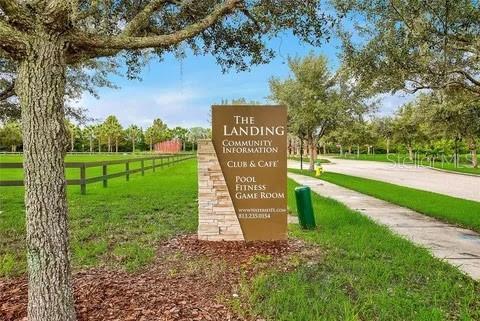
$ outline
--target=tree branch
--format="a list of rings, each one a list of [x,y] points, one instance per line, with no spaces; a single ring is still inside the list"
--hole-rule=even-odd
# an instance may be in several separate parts
[[[13,58],[19,58],[19,56],[22,56],[26,48],[26,43],[28,36],[12,27],[11,25],[4,21],[5,20],[0,19],[0,50],[1,50],[7,53]]]
[[[165,4],[169,2],[169,0],[153,0],[145,6],[143,10],[138,13],[126,26],[121,35],[122,36],[133,36],[140,30],[145,27],[148,22],[149,18]]]
[[[72,17],[69,15],[73,14],[72,7],[70,1],[60,0],[51,0],[46,6],[42,14],[43,18],[43,23],[51,28],[60,30],[64,30],[71,21],[70,20]]]
[[[188,26],[183,29],[170,34],[162,35],[140,37],[119,35],[115,37],[96,37],[92,35],[75,34],[71,36],[71,41],[73,48],[84,51],[88,54],[98,51],[115,49],[113,50],[131,50],[151,48],[166,47],[179,43],[187,39],[194,37],[206,29],[212,26],[222,18],[234,12],[238,9],[243,8],[243,0],[228,0],[223,3],[216,6],[212,12],[207,16],[199,21]]]
[[[22,29],[29,29],[32,24],[32,20],[30,16],[23,6],[19,2],[15,0],[0,0],[0,7],[8,18],[8,23],[14,26],[18,26]]]
[[[450,73],[462,74],[460,75],[462,75],[467,79],[473,84],[480,87],[480,81],[476,79],[470,74],[467,72],[463,70],[455,70]]]
[[[480,95],[480,88],[466,85],[466,84],[459,81],[457,81],[453,80],[448,82],[437,85],[429,84],[422,84],[417,81],[407,79],[407,81],[413,82],[416,83],[411,89],[406,87],[402,90],[406,92],[406,93],[413,94],[421,90],[427,89],[434,90],[439,90],[454,86],[465,89],[469,91],[478,95]]]
[[[14,81],[8,85],[6,89],[2,92],[0,92],[0,102],[9,98],[15,95],[15,83]]]
[[[389,2],[391,6],[400,18],[405,24],[410,31],[413,31],[414,29],[414,27],[409,23],[405,17],[401,12],[396,6],[393,0],[390,0]]]
[[[79,12],[75,13],[72,19],[72,20],[77,22],[87,18],[93,15],[97,12],[98,12],[99,6],[99,0],[91,0],[90,6],[87,10],[83,12]]]

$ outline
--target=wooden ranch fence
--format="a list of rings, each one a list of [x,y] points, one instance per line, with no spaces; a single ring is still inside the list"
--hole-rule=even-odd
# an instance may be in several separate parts
[[[166,155],[118,160],[105,161],[83,162],[65,162],[65,168],[78,168],[80,173],[79,179],[67,179],[67,185],[80,185],[81,190],[81,194],[86,194],[86,185],[88,184],[103,181],[103,187],[108,187],[108,179],[124,176],[126,177],[126,181],[128,181],[131,174],[141,172],[142,176],[144,175],[146,171],[151,169],[154,173],[156,168],[168,165],[189,159],[194,158],[195,154],[177,154],[173,155]],[[24,186],[24,181],[22,180],[0,180],[0,186]],[[87,177],[87,168],[92,168],[95,167],[102,167],[102,176]],[[0,169],[4,169],[23,168],[23,163],[14,163],[6,162],[4,163],[0,163]],[[121,172],[117,172],[108,174],[108,166],[122,164],[125,164],[125,170]],[[130,163],[140,163],[140,168],[130,169]],[[153,165],[145,166],[145,161],[151,161]]]

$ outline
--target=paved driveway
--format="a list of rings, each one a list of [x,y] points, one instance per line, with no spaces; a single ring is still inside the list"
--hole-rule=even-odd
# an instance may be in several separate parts
[[[324,164],[325,171],[340,173],[355,176],[383,181],[399,185],[425,190],[471,200],[480,201],[480,177],[469,176],[458,174],[447,173],[423,167],[416,167],[412,165],[401,165],[383,162],[352,160],[329,158],[332,164]],[[288,160],[288,168],[300,168],[300,162]]]

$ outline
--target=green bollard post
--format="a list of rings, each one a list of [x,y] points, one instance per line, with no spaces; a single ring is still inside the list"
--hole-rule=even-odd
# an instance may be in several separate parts
[[[300,186],[295,188],[295,194],[296,198],[297,208],[298,217],[300,225],[303,229],[313,229],[316,227],[314,213],[312,205],[310,188],[306,186]]]

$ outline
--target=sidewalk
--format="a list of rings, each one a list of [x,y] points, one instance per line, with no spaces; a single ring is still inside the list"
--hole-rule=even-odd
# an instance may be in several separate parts
[[[476,232],[451,225],[423,215],[409,209],[392,204],[312,177],[291,173],[287,176],[302,185],[308,186],[317,194],[337,200],[352,209],[360,212],[369,217],[378,223],[386,226],[396,233],[429,250],[436,257],[445,260],[455,266],[474,279],[480,280],[480,235]]]

